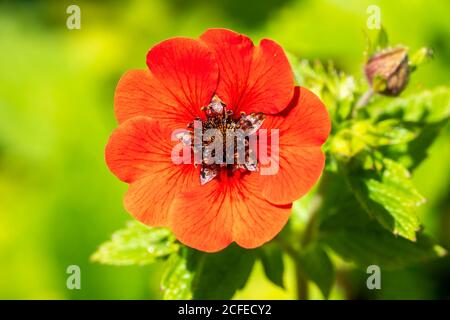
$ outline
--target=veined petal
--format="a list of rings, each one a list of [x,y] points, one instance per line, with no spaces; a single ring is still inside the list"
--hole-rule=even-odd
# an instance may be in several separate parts
[[[228,106],[236,112],[262,112],[266,114],[275,114],[283,110],[289,103],[293,96],[294,80],[292,69],[282,48],[272,40],[265,39],[261,41],[259,46],[255,47],[250,39],[245,36],[226,29],[208,29],[200,38],[211,47],[215,53],[219,67],[220,74],[217,94]]]
[[[174,38],[162,42],[153,47],[147,54],[147,64],[150,70],[138,70],[130,71],[122,77],[116,89],[115,98],[115,112],[119,123],[136,116],[147,116],[164,122],[173,129],[183,128],[197,116],[203,115],[199,109],[209,103],[216,89],[218,80],[218,67],[213,53],[202,41],[185,38]]]
[[[310,91],[302,87],[296,87],[293,100],[287,109],[278,116],[267,116],[263,126],[269,132],[268,151],[269,157],[265,159],[261,158],[260,162],[267,164],[261,167],[269,167],[272,160],[278,167],[276,174],[259,176],[262,187],[262,194],[268,201],[278,204],[291,203],[309,191],[319,178],[323,170],[325,162],[325,157],[321,149],[322,145],[326,140],[330,131],[331,125],[329,117],[325,107],[318,97]],[[271,129],[279,129],[279,145],[271,147],[270,134]],[[274,155],[279,154],[278,160]]]
[[[142,178],[130,184],[129,188],[124,199],[124,203],[126,210],[134,216],[139,221],[150,226],[167,226],[168,217],[170,205],[174,198],[180,193],[198,185],[199,177],[199,171],[192,165],[177,165],[172,167],[168,167],[164,170],[154,173],[149,174]]]
[[[288,220],[291,210],[291,205],[277,206],[270,203],[259,195],[257,181],[251,176],[257,173],[239,175],[238,173],[231,177],[224,172],[219,179],[215,179],[204,185],[179,194],[172,204],[169,216],[169,224],[177,238],[184,244],[202,251],[213,252],[221,250],[234,241],[244,248],[255,248],[269,241],[279,233]]]
[[[166,225],[168,210],[173,199],[179,193],[199,185],[199,171],[193,165],[187,164],[174,165],[171,156],[173,148],[177,141],[171,141],[171,130],[157,121],[143,116],[130,119],[121,124],[112,134],[106,147],[105,156],[108,167],[117,177],[123,181],[131,183],[124,201],[126,209],[137,219],[146,224],[154,226],[159,225]]]

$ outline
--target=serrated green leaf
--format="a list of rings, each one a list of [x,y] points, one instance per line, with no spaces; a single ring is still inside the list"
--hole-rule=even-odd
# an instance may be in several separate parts
[[[407,143],[417,137],[417,130],[402,123],[396,119],[387,119],[371,125],[369,126],[365,136],[363,136],[363,140],[371,147],[377,147],[389,145],[395,145],[405,143]]]
[[[194,275],[194,274],[188,267],[188,260],[187,255],[190,254],[185,248],[178,253],[172,254],[167,261],[165,267],[165,271],[161,280],[161,288],[163,292],[163,299],[168,300],[187,300],[192,299],[192,294],[191,285]]]
[[[340,158],[349,159],[355,156],[361,152],[384,146],[394,145],[407,143],[417,137],[417,130],[404,124],[397,119],[387,119],[374,124],[372,120],[366,120],[356,121],[338,131],[331,139],[329,151],[333,154]]]
[[[266,277],[273,283],[278,286],[284,288],[283,280],[284,268],[283,256],[283,252],[280,247],[274,244],[270,243],[260,248],[258,252],[263,266]]]
[[[416,213],[416,208],[425,201],[424,197],[418,192],[411,181],[409,172],[400,164],[386,158],[382,160],[383,167],[381,173],[367,171],[358,175],[349,174],[348,179],[351,187],[362,207],[383,226],[395,234],[414,241],[416,237],[416,233],[420,228],[420,222]]]
[[[382,229],[352,229],[348,229],[336,230],[336,232],[327,234],[324,238],[326,244],[344,259],[352,261],[361,266],[366,266],[374,264],[388,268],[401,268],[413,264],[423,262],[430,259],[440,257],[445,254],[445,250],[434,242],[432,239],[425,235],[419,234],[416,241],[412,242],[401,237],[397,237]]]
[[[91,257],[92,261],[112,265],[144,265],[149,264],[166,257],[172,253],[178,251],[178,245],[175,240],[169,229],[163,228],[156,228],[148,227],[136,221],[130,221],[125,228],[117,231],[113,234],[111,240],[103,243]]]
[[[335,270],[333,265],[328,255],[325,250],[321,246],[317,244],[313,244],[305,248],[301,253],[299,257],[301,268],[311,281],[313,281],[318,286],[325,298],[328,298],[334,281],[335,274]]]
[[[385,119],[398,119],[406,123],[415,123],[420,124],[423,126],[429,123],[436,123],[449,118],[450,114],[450,88],[446,87],[439,87],[432,90],[424,90],[418,93],[412,94],[408,96],[400,97],[393,99],[380,99],[372,105],[367,108],[371,117],[377,121]]]
[[[256,256],[254,251],[241,248],[236,245],[232,245],[218,253],[207,253],[198,251],[184,247],[177,253],[170,257],[167,263],[167,269],[161,283],[165,299],[230,299],[238,289],[243,288],[250,274],[254,264]]]
[[[330,147],[329,149],[332,154],[338,158],[344,160],[348,160],[364,150],[367,146],[364,141],[358,133],[358,128],[345,128],[339,131],[335,136],[331,138],[330,143]]]
[[[352,192],[343,182],[344,177],[328,173],[327,186],[324,192],[323,206],[319,213],[319,241],[327,245],[343,258],[354,262],[363,267],[373,264],[388,268],[399,268],[442,256],[446,251],[427,236],[419,232],[415,242],[395,235],[381,226],[376,220],[370,218],[364,211]]]
[[[415,169],[427,156],[427,151],[441,130],[449,120],[450,116],[450,89],[447,87],[439,87],[432,90],[426,90],[407,96],[390,99],[383,98],[377,99],[375,103],[369,105],[364,109],[370,119],[376,124],[383,123],[386,121],[394,123],[397,121],[396,127],[407,129],[411,133],[406,133],[404,141],[399,140],[394,144],[386,144],[379,146],[380,150],[387,157],[395,159],[406,167],[411,170]],[[393,129],[386,128],[386,134]]]

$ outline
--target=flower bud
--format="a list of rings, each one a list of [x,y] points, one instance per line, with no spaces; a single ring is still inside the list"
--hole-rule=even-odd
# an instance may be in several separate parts
[[[387,49],[373,55],[366,64],[365,69],[365,73],[368,80],[374,91],[381,94],[395,96],[399,94],[404,89],[408,82],[410,69],[409,71],[407,48],[398,47],[391,49]]]

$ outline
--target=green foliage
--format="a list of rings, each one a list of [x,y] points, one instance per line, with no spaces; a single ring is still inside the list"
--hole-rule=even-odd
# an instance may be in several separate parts
[[[192,299],[192,291],[191,287],[194,274],[188,267],[188,258],[191,254],[190,250],[184,248],[177,254],[173,254],[167,261],[165,267],[165,272],[161,280],[161,288],[163,291],[163,295],[164,299],[169,300],[179,299],[180,300]]]
[[[379,100],[366,108],[367,116],[377,121],[383,121],[383,119],[390,119],[397,121],[410,130],[415,132],[415,138],[404,143],[389,146],[382,150],[385,156],[395,159],[411,170],[415,168],[427,157],[429,147],[439,134],[444,125],[447,123],[450,115],[450,89],[447,87],[439,87],[432,90],[427,90],[403,97],[395,99],[385,99]]]
[[[343,229],[327,236],[325,241],[332,249],[342,257],[351,261],[362,267],[374,264],[387,268],[398,268],[422,262],[445,255],[445,250],[429,238],[423,235],[419,236],[415,243],[395,236],[390,233],[379,230],[374,230],[367,228]]]
[[[334,265],[332,263],[327,253],[321,245],[317,244],[313,244],[308,246],[303,250],[299,256],[299,262],[302,269],[309,279],[315,283],[316,283],[325,298],[328,298],[334,281],[335,275]]]
[[[269,243],[261,248],[259,251],[259,255],[263,266],[266,277],[273,283],[284,289],[283,279],[284,267],[283,256],[283,252],[279,246],[273,243]]]
[[[256,256],[254,252],[243,249],[235,245],[233,245],[218,253],[209,254],[184,247],[179,253],[175,253],[167,260],[166,272],[162,279],[161,286],[164,292],[164,299],[230,299],[238,289],[243,288],[249,276],[254,264]]]
[[[400,164],[386,158],[382,158],[379,162],[380,168],[375,164],[371,170],[365,170],[356,174],[352,172],[347,173],[347,178],[352,190],[360,204],[369,215],[379,221],[382,226],[389,230],[395,235],[399,235],[414,241],[416,237],[415,235],[420,226],[420,222],[415,211],[416,207],[424,203],[425,199],[419,193],[410,180],[410,173]]]
[[[252,270],[256,257],[253,251],[246,250],[241,248],[236,245],[233,245],[218,253],[209,254],[201,252],[197,252],[196,260],[194,265],[196,268],[196,274],[192,285],[193,297],[197,299],[230,299],[237,290],[243,288]]]
[[[371,56],[377,52],[384,49],[388,47],[389,43],[388,35],[384,27],[382,27],[378,30],[379,29],[368,30],[366,36],[366,49],[365,54],[367,58]]]
[[[320,96],[330,114],[333,127],[338,125],[350,117],[353,105],[355,104],[357,95],[362,94],[360,80],[356,80],[354,77],[338,71],[334,67],[332,61],[325,64],[318,61],[311,62],[307,60],[296,61],[292,58],[294,65],[294,72],[297,83],[301,86],[305,86]]]
[[[433,51],[429,48],[423,47],[415,52],[410,58],[409,61],[410,67],[412,71],[416,70],[419,66],[424,64],[430,61],[433,57]]]
[[[112,236],[111,240],[102,244],[95,253],[91,257],[92,261],[98,262],[111,265],[146,265],[165,258],[178,250],[179,245],[175,243],[175,239],[169,230],[164,228],[149,228],[142,224],[136,221],[129,221],[126,228],[115,232]]]
[[[324,207],[320,213],[321,220],[319,230],[319,242],[324,243],[334,250],[338,255],[363,267],[373,264],[388,268],[398,268],[444,255],[445,251],[429,237],[419,232],[414,242],[395,235],[369,217],[358,203],[351,189],[345,187],[344,178],[330,173],[327,179],[327,192],[330,196],[324,200]],[[339,201],[331,194],[339,187]]]
[[[352,121],[347,124],[332,137],[330,145],[330,151],[341,160],[348,160],[363,151],[370,151],[371,148],[402,144],[410,141],[417,137],[418,133],[414,128],[410,128],[399,120],[395,119],[387,119],[374,123],[374,120],[370,120]]]

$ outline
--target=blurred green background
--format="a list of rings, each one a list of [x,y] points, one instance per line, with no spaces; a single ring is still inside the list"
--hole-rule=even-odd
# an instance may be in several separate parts
[[[361,76],[368,4],[380,5],[382,22],[388,32],[392,43],[402,43],[414,50],[422,46],[433,47],[436,59],[415,73],[409,90],[450,83],[450,2],[446,0],[421,1],[253,0],[153,0],[149,1],[135,0],[126,3],[122,1],[3,1],[0,5],[0,299],[150,299],[160,297],[159,284],[162,267],[111,267],[90,263],[90,254],[130,217],[122,208],[122,197],[127,187],[109,173],[103,160],[103,149],[110,133],[116,125],[113,113],[113,98],[115,86],[120,76],[128,69],[145,68],[145,56],[149,48],[165,38],[176,36],[196,37],[209,27],[226,27],[251,36],[255,41],[265,37],[275,39],[288,51],[302,58],[333,60],[338,68]],[[344,268],[338,275],[346,280],[333,289],[331,298],[450,298],[450,260],[446,259],[399,271],[383,273],[382,290],[373,292],[365,288],[366,271]],[[448,248],[450,243],[450,130],[448,125],[430,150],[430,156],[416,171],[414,179],[419,189],[429,200],[420,213],[428,232]],[[246,288],[237,294],[236,298],[276,299],[293,298],[292,268],[287,260],[286,292],[272,285],[262,275],[261,266],[257,265]],[[67,290],[66,285],[66,267],[72,264],[81,266],[81,290]],[[81,7],[81,30],[67,30],[66,25],[66,9],[72,3]],[[313,297],[321,298],[315,288]]]

